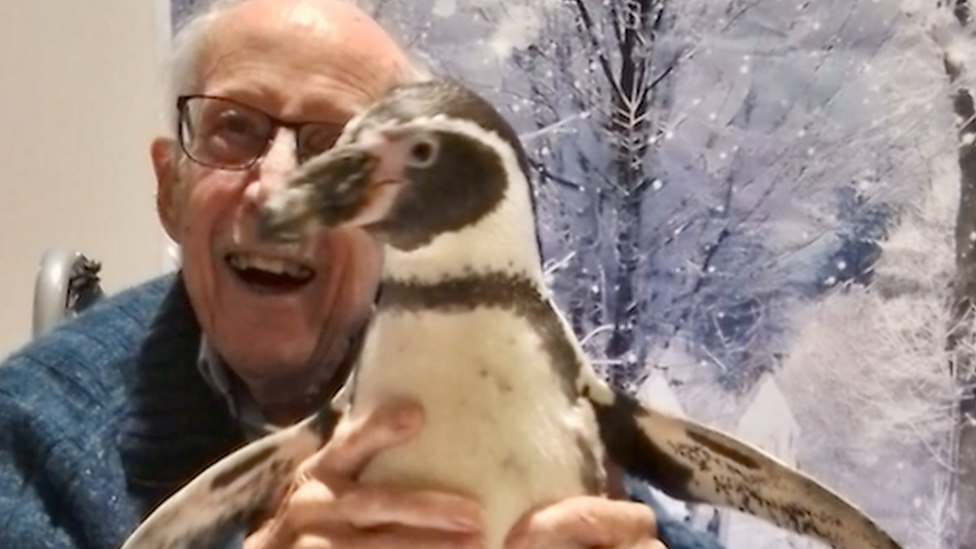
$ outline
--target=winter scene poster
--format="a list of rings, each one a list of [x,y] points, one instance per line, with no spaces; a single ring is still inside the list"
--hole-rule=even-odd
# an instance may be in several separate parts
[[[531,158],[548,279],[557,299],[602,375],[652,405],[734,433],[820,480],[865,510],[908,549],[976,548],[976,385],[972,306],[976,293],[976,25],[968,0],[433,0],[359,0],[361,4],[433,72],[460,80],[493,102],[518,130]],[[666,500],[667,511],[715,534],[729,549],[823,547],[737,513]],[[172,13],[176,29],[197,0],[173,0]]]

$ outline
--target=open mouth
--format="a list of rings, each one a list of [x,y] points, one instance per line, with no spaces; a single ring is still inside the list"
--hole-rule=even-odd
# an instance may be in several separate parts
[[[304,286],[314,278],[315,272],[310,268],[296,261],[285,259],[272,258],[245,253],[238,253],[232,252],[225,255],[225,261],[238,278],[249,285],[267,290],[284,291],[297,289]]]

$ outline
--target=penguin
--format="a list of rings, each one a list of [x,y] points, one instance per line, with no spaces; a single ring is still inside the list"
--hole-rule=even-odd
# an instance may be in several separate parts
[[[299,463],[327,443],[338,422],[354,421],[388,399],[407,396],[417,399],[425,410],[424,428],[413,440],[375,456],[361,475],[360,482],[452,491],[475,497],[483,504],[484,549],[501,549],[512,526],[527,510],[571,496],[607,494],[607,461],[679,500],[735,509],[841,549],[901,549],[899,544],[853,504],[810,477],[742,441],[703,424],[665,414],[608,385],[596,373],[545,284],[528,160],[515,131],[490,103],[459,82],[435,79],[399,85],[348,123],[334,148],[297,167],[287,186],[269,199],[261,211],[260,230],[267,239],[291,240],[325,228],[358,228],[369,232],[386,246],[380,291],[352,374],[340,394],[311,418],[252,443],[216,463],[167,500],[134,531],[122,549],[182,549],[207,547],[278,502]]]

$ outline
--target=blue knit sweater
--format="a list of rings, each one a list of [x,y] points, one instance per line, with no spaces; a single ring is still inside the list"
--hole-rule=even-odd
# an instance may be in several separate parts
[[[28,344],[0,364],[0,549],[116,549],[138,522],[162,500],[204,468],[244,443],[243,436],[222,401],[209,388],[195,368],[201,334],[180,279],[171,275],[155,279],[100,302],[77,319]],[[658,520],[662,538],[670,549],[721,549],[707,534],[691,530],[663,516]]]

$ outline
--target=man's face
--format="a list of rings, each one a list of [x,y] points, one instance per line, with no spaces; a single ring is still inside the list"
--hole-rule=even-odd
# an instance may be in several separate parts
[[[168,159],[173,142],[160,140],[153,144],[162,221],[171,237],[182,246],[182,272],[194,309],[211,344],[245,382],[261,403],[284,402],[327,380],[347,338],[367,316],[377,287],[381,261],[380,247],[362,232],[327,233],[296,247],[273,246],[256,236],[256,209],[296,166],[295,133],[281,128],[273,138],[262,160],[246,170],[233,171],[204,166],[184,157],[174,165]],[[255,0],[241,5],[217,23],[203,45],[196,72],[201,83],[194,93],[228,98],[287,122],[330,122],[339,127],[393,84],[403,63],[398,50],[374,24],[349,7],[330,0]],[[274,273],[284,267],[286,275]]]

